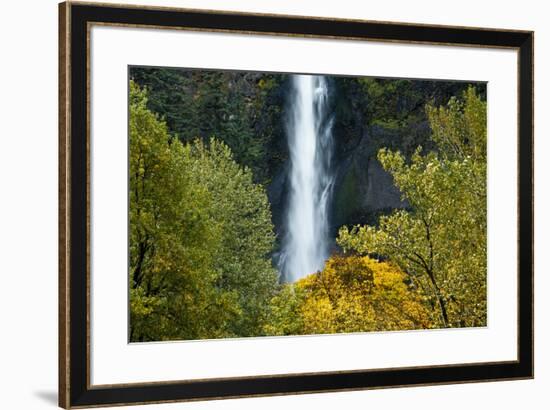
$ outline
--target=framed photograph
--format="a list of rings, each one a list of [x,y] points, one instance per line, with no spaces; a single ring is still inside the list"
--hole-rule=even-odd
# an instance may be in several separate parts
[[[66,2],[59,5],[59,405],[65,408],[308,393],[533,378],[533,32],[290,16]]]

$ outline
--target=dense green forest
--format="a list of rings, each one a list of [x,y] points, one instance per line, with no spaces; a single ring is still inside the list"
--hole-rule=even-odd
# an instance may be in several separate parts
[[[285,194],[283,178],[289,156],[283,120],[287,114],[288,75],[131,67],[130,74],[129,108],[130,116],[130,341],[141,341],[419,329],[486,325],[486,120],[485,85],[456,82],[330,77],[337,173],[333,216],[334,251],[323,269],[294,283],[281,283],[274,261],[281,233],[281,208]],[[364,201],[359,194],[365,186],[372,188],[382,185],[379,203]],[[388,185],[372,171],[376,165],[391,177]],[[389,198],[395,190],[398,200]]]

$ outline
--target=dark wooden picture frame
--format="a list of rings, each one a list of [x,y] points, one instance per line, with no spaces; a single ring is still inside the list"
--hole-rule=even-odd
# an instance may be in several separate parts
[[[533,313],[533,32],[348,20],[339,20],[277,15],[258,15],[238,13],[65,2],[59,5],[59,296],[59,405],[66,408],[259,396],[343,391],[362,389],[521,379],[534,377]],[[93,387],[90,383],[90,314],[90,223],[89,44],[89,23],[123,26],[165,28],[240,33],[357,40],[513,49],[518,51],[518,315],[518,357],[516,361],[332,372],[168,382]]]

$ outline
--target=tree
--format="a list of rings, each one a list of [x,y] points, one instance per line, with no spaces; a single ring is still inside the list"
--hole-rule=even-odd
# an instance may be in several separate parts
[[[212,262],[221,245],[219,238],[220,227],[211,221],[208,210],[212,201],[210,194],[205,188],[194,182],[189,171],[192,162],[190,149],[169,136],[166,124],[146,108],[147,94],[131,82],[130,97],[130,290],[131,340],[138,341],[212,337],[214,331],[223,336],[225,323],[237,313],[234,297],[214,287],[219,275]]]
[[[250,170],[240,167],[233,159],[230,148],[212,138],[208,146],[199,141],[187,145],[170,135],[165,123],[147,109],[147,93],[131,81],[130,87],[130,288],[131,340],[136,341],[210,338],[259,335],[262,331],[267,307],[277,283],[277,276],[271,265],[269,254],[273,245],[274,237],[269,206],[264,189],[253,183]]]
[[[327,261],[323,271],[300,280],[296,285],[305,296],[302,311],[305,325],[304,329],[305,333],[327,333],[402,330],[426,328],[430,327],[430,317],[423,304],[421,298],[410,285],[405,283],[406,276],[399,268],[387,262],[379,262],[368,257],[352,256],[334,256]]]
[[[304,299],[300,288],[291,283],[281,284],[278,290],[269,303],[269,318],[264,325],[264,334],[273,336],[296,335],[305,334],[304,328],[305,328],[302,312],[302,306]]]
[[[406,282],[406,274],[393,264],[386,262],[380,262],[365,256],[342,256],[334,255],[327,262],[323,270],[308,276],[291,285],[286,285],[272,301],[272,318],[268,330],[273,334],[314,334],[417,329],[432,327],[431,317],[422,300],[422,296],[414,288],[411,283]]]
[[[411,210],[397,210],[390,215],[381,217],[378,226],[357,226],[351,229],[345,227],[340,230],[338,242],[346,251],[354,251],[360,254],[380,255],[389,258],[408,274],[412,282],[427,295],[427,300],[433,309],[435,319],[442,327],[482,326],[486,325],[486,147],[486,105],[470,87],[463,95],[462,101],[452,97],[446,107],[427,107],[434,142],[439,150],[422,156],[420,146],[408,162],[402,154],[384,149],[379,151],[378,157],[384,168],[392,174],[395,183],[411,206]]]
[[[270,171],[273,162],[281,162],[275,157],[280,155],[281,148],[276,145],[284,138],[283,125],[280,120],[280,113],[282,102],[279,85],[281,76],[267,73],[248,73],[200,70],[186,70],[169,68],[131,67],[130,77],[141,86],[148,89],[148,108],[154,112],[161,114],[172,133],[185,143],[191,142],[200,137],[206,144],[212,136],[224,142],[231,150],[235,161],[252,169],[255,182],[268,183],[271,176]]]
[[[228,146],[212,138],[207,146],[200,139],[190,146],[193,159],[192,170],[192,177],[195,183],[205,188],[212,195],[212,203],[209,211],[209,217],[219,228],[220,247],[214,256],[213,264],[219,275],[218,285],[223,289],[236,295],[240,311],[239,316],[229,324],[229,331],[235,336],[258,336],[262,334],[263,323],[267,320],[268,306],[266,302],[271,299],[277,286],[278,276],[272,265],[270,256],[275,240],[269,203],[265,190],[261,185],[254,184],[252,173],[248,168],[239,166],[233,159],[232,153]]]

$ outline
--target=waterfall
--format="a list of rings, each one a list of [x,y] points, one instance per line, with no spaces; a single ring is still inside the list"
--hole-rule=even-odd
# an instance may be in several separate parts
[[[332,152],[332,117],[328,111],[328,89],[326,80],[323,76],[296,75],[292,77],[292,89],[290,99],[291,106],[287,126],[287,133],[290,156],[290,184],[289,199],[285,217],[285,236],[283,242],[280,263],[281,272],[285,281],[294,281],[322,269],[329,254],[330,243],[329,236],[329,217],[328,213],[333,181],[330,171]]]

